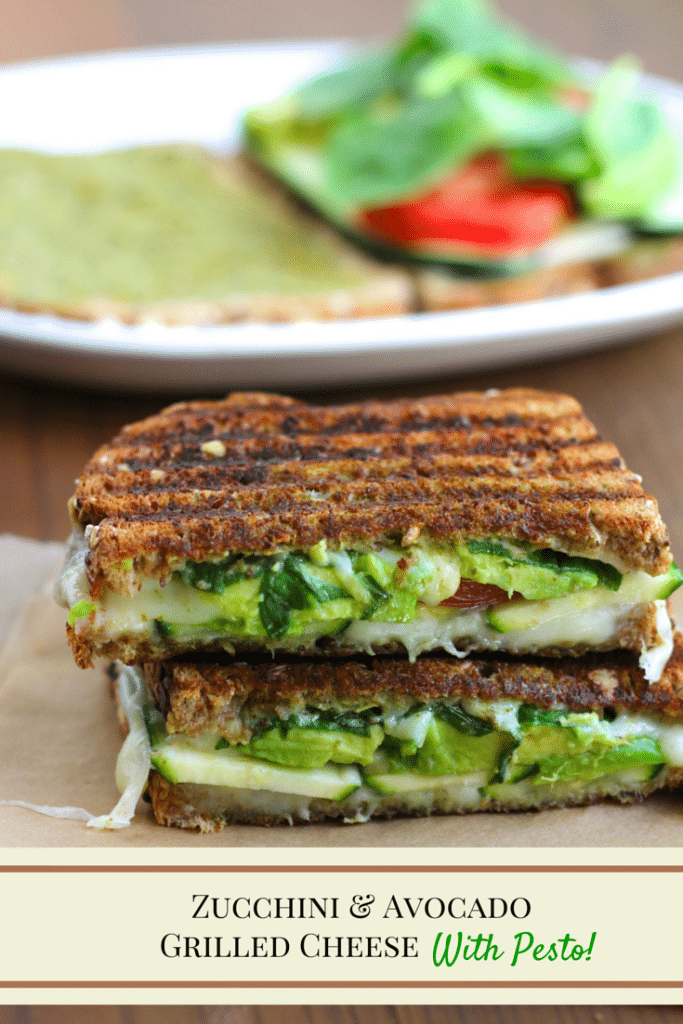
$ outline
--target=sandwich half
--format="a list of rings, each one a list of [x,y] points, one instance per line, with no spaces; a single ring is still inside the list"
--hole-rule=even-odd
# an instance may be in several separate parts
[[[158,823],[215,832],[228,823],[277,824],[337,819],[358,823],[376,817],[533,809],[590,803],[608,797],[628,803],[664,786],[680,785],[683,774],[683,638],[677,633],[674,652],[658,683],[648,684],[634,654],[626,651],[563,659],[515,658],[486,655],[462,660],[429,654],[412,663],[405,658],[273,660],[169,662],[117,668],[120,705],[131,728],[117,765],[117,778],[132,807],[149,777],[149,797]]]
[[[674,645],[665,600],[683,578],[672,562],[668,536],[654,499],[642,490],[640,478],[626,469],[614,445],[601,440],[574,398],[528,390],[512,390],[322,408],[272,394],[235,394],[222,401],[179,404],[124,430],[95,454],[79,481],[71,506],[74,529],[68,559],[57,589],[58,599],[69,608],[68,635],[78,664],[86,668],[98,654],[133,665],[202,651],[287,653],[306,656],[405,653],[412,659],[425,651],[443,650],[461,658],[475,650],[559,657],[620,648],[637,652],[647,681],[657,681]]]

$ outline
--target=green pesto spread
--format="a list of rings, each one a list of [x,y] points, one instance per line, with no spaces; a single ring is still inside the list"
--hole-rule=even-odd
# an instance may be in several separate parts
[[[168,300],[218,301],[236,293],[297,293],[355,286],[364,279],[361,271],[341,264],[337,246],[263,188],[235,161],[219,160],[191,147],[163,146],[102,153],[61,156],[9,149],[0,150],[0,294],[5,303],[63,306],[87,300],[102,299],[141,303]]]

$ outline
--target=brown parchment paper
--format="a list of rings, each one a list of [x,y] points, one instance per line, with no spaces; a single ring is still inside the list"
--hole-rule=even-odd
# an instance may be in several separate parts
[[[8,639],[0,659],[0,799],[23,800],[37,805],[77,806],[97,815],[109,812],[119,798],[114,783],[114,765],[121,742],[104,668],[84,672],[75,666],[64,634],[65,612],[53,603],[50,580],[61,562],[61,546],[4,537],[0,538],[0,619]],[[508,814],[482,814],[373,822],[356,826],[318,825],[264,829],[252,826],[232,826],[213,836],[157,826],[146,803],[141,802],[130,829],[99,833],[79,821],[55,819],[21,807],[0,806],[0,847],[200,847],[518,847],[677,847],[683,844],[683,793],[665,793],[631,806],[605,804],[582,808]],[[18,596],[33,593],[19,608]]]

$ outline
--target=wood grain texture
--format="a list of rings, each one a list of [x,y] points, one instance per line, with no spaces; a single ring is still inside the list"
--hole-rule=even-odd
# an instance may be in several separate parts
[[[99,1006],[17,1006],[0,1008],[0,1024],[681,1024],[683,1013],[680,1007],[555,1006],[483,1006],[479,1007],[447,1006],[211,1006],[136,1006],[107,1007]]]

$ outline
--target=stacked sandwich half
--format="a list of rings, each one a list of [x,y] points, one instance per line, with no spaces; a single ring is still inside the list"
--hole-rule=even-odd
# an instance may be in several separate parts
[[[68,635],[78,664],[86,668],[97,655],[118,660],[118,693],[129,731],[116,772],[125,798],[107,824],[126,821],[146,783],[158,822],[215,831],[228,822],[270,823],[539,807],[583,803],[607,796],[627,801],[683,778],[683,639],[673,632],[665,601],[681,582],[656,505],[610,443],[602,442],[574,399],[529,389],[317,408],[279,395],[235,394],[222,401],[179,404],[125,430],[97,452],[80,477],[71,509],[75,532],[57,593],[69,610]]]

